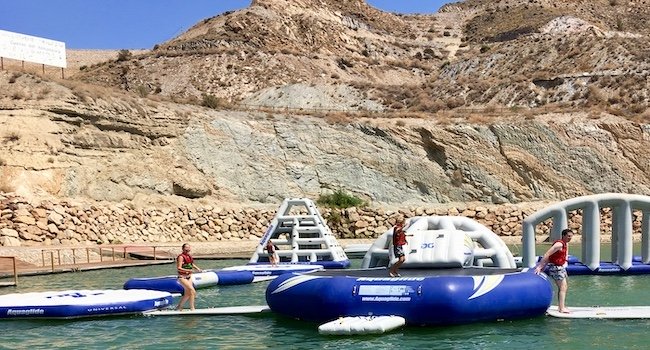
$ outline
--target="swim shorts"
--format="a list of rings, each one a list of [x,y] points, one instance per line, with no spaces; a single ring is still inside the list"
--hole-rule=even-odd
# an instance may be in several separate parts
[[[567,274],[566,269],[564,266],[558,266],[553,264],[549,264],[548,273],[548,274],[553,280],[560,281],[566,278],[567,278]]]
[[[395,257],[398,257],[405,256],[404,249],[403,251],[403,246],[394,246],[394,253]]]

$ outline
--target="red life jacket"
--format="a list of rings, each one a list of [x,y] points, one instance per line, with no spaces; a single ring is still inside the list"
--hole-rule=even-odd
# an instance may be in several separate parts
[[[182,268],[192,270],[193,268],[193,259],[191,255],[183,253],[180,253],[177,258],[178,260],[178,257],[182,257],[182,261],[181,266]],[[188,275],[192,272],[189,272],[178,270],[179,274],[184,275]]]
[[[553,243],[561,242],[562,244],[562,248],[558,251],[552,254],[549,258],[549,262],[557,266],[561,266],[565,264],[567,260],[567,258],[568,246],[566,242],[562,240],[558,240]]]
[[[402,246],[406,244],[407,244],[406,237],[405,233],[402,228],[395,227],[394,230],[392,240],[393,238],[393,245],[396,246]]]

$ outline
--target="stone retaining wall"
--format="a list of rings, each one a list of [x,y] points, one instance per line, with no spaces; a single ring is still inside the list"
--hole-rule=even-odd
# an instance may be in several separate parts
[[[259,240],[275,215],[275,209],[259,209],[247,208],[229,209],[210,206],[191,208],[183,206],[171,209],[134,209],[119,203],[103,203],[81,204],[64,201],[56,202],[43,202],[37,205],[32,205],[19,196],[0,193],[0,245],[7,246],[115,244],[132,243],[199,242],[233,240]],[[410,207],[397,210],[389,210],[378,208],[319,209],[336,237],[348,239],[375,238],[387,231],[395,222],[399,216],[409,217],[425,215],[460,215],[476,220],[501,236],[521,236],[521,225],[523,218],[548,205],[542,202],[516,205],[485,205]],[[582,215],[578,212],[570,215],[570,228],[579,229]],[[611,218],[606,214],[602,224],[603,232],[610,232]],[[546,225],[539,225],[538,234],[548,235],[550,227]],[[635,231],[640,231],[641,215],[635,212],[636,219],[634,223]]]

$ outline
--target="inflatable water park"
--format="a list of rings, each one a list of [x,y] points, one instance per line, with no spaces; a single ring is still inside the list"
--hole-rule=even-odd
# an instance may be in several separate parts
[[[70,290],[55,292],[19,293],[0,296],[0,318],[71,318],[134,314],[153,316],[218,315],[244,315],[270,312],[292,318],[319,323],[318,331],[322,334],[354,334],[383,333],[406,325],[433,326],[534,318],[544,315],[575,318],[650,318],[650,306],[574,307],[571,314],[559,313],[551,303],[553,295],[552,282],[543,274],[536,274],[532,270],[539,258],[535,250],[536,225],[553,220],[550,242],[554,241],[568,224],[570,211],[582,211],[582,261],[572,257],[569,261],[569,274],[644,274],[650,261],[650,197],[620,194],[602,194],[576,198],[555,204],[526,217],[523,224],[523,256],[518,259],[495,233],[474,220],[460,216],[426,216],[409,218],[405,230],[407,237],[406,256],[398,277],[389,276],[388,267],[396,261],[393,248],[393,228],[388,230],[367,247],[359,269],[349,269],[350,261],[312,202],[307,199],[286,199],[260,241],[248,264],[193,274],[192,281],[197,288],[251,283],[255,281],[271,280],[265,292],[266,305],[231,306],[181,311],[170,310],[173,300],[182,290],[175,276],[134,278],[127,281],[122,290]],[[601,210],[604,206],[612,209],[612,262],[600,260],[600,232]],[[641,228],[642,245],[640,258],[633,256],[632,211],[643,212]],[[265,247],[270,241],[277,246],[278,264],[271,264]]]

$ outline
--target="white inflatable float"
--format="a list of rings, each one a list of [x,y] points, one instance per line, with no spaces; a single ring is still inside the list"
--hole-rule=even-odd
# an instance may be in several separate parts
[[[266,312],[270,312],[270,308],[266,305],[251,305],[249,306],[233,306],[229,307],[207,308],[188,310],[187,309],[180,311],[172,309],[148,311],[143,314],[146,316],[180,316],[203,315],[236,315],[257,314]]]
[[[0,296],[0,319],[23,318],[73,318],[131,314],[141,313],[147,311],[166,307],[173,303],[173,296],[167,292],[133,289],[135,290],[74,290],[8,294]]]
[[[589,307],[570,307],[570,313],[560,313],[557,306],[551,306],[547,311],[547,315],[560,318],[581,319],[646,319],[650,318],[650,306],[633,306]]]
[[[395,329],[404,326],[406,322],[404,318],[399,316],[358,316],[354,317],[343,317],[321,325],[319,326],[318,330],[320,334],[333,335],[375,334],[381,334]]]

